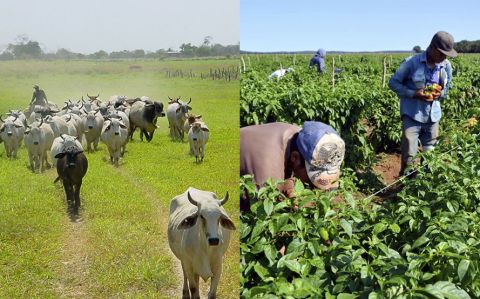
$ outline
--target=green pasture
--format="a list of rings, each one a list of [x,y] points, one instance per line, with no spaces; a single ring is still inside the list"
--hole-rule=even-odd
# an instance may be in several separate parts
[[[60,183],[52,184],[57,174],[53,168],[37,175],[29,171],[27,152],[23,145],[16,159],[7,160],[4,147],[0,144],[0,298],[180,298],[182,279],[180,264],[170,251],[166,235],[170,200],[190,187],[216,192],[220,198],[228,191],[231,197],[225,208],[235,224],[239,226],[238,198],[239,162],[239,81],[200,79],[200,73],[207,73],[211,70],[238,66],[237,60],[197,60],[193,61],[113,61],[105,62],[83,61],[24,61],[0,62],[0,113],[4,114],[10,109],[23,109],[27,107],[33,91],[32,86],[37,83],[46,92],[48,99],[60,105],[68,99],[77,100],[86,95],[100,94],[100,99],[105,100],[112,95],[125,95],[131,98],[146,95],[167,105],[168,97],[192,98],[193,113],[202,115],[211,132],[203,164],[196,164],[194,157],[189,155],[188,143],[170,140],[167,118],[159,118],[158,128],[151,143],[141,142],[137,131],[117,169],[109,164],[106,146],[100,142],[99,151],[87,155],[89,167],[82,189],[80,219],[73,221],[67,215],[63,189]],[[218,294],[218,298],[239,298],[239,236],[236,230],[232,235],[229,250],[226,254]],[[194,78],[168,78],[165,72],[178,70],[194,73]],[[206,294],[209,284],[201,283],[202,294]]]

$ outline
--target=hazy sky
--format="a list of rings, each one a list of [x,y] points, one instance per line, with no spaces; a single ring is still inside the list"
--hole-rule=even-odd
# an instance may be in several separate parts
[[[447,0],[426,1],[404,0],[365,0],[361,1],[347,0],[326,1],[302,0],[293,1],[287,0],[240,0],[240,46],[242,50],[253,51],[272,51],[287,50],[291,51],[316,50],[321,47],[327,50],[358,51],[397,50],[410,50],[416,45],[426,48],[435,32],[442,30],[451,33],[456,41],[480,39],[480,0]]]
[[[101,49],[108,52],[115,51],[141,49],[153,51],[170,47],[177,49],[183,43],[191,43],[197,46],[201,44],[206,36],[212,36],[212,43],[229,44],[237,44],[239,40],[239,0],[84,0],[80,1],[62,0],[0,0],[0,51],[10,43],[14,43],[17,36],[25,34],[31,39],[39,42],[43,49],[50,52],[63,48],[82,53],[91,53]]]

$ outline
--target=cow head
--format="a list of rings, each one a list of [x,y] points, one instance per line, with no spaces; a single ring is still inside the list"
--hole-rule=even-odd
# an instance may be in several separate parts
[[[204,123],[200,122],[193,122],[195,123],[191,124],[192,137],[193,141],[195,141],[199,139],[199,134],[201,134],[203,132],[209,132],[209,130],[205,125]]]
[[[155,101],[154,102],[155,109],[155,113],[157,116],[164,117],[165,115],[165,113],[163,111],[164,108],[163,103]]]
[[[60,136],[62,139],[63,144],[62,148],[62,152],[54,156],[56,157],[54,158],[61,159],[66,156],[67,158],[66,165],[70,168],[74,168],[76,165],[76,156],[81,153],[83,152],[83,150],[77,146],[77,138],[72,136],[61,134]]]
[[[3,120],[0,115],[0,121],[4,122],[3,123],[0,128],[0,133],[4,133],[9,137],[10,137],[17,131],[14,129],[18,128],[22,128],[24,126],[17,123],[16,124],[17,117],[13,118],[12,115],[5,120]]]
[[[210,246],[216,246],[220,243],[219,232],[219,224],[226,229],[235,230],[235,226],[231,220],[221,207],[223,205],[227,202],[229,197],[228,192],[222,200],[217,200],[216,197],[211,199],[202,201],[201,203],[192,198],[189,191],[187,194],[187,198],[191,204],[197,206],[197,212],[186,217],[179,226],[179,229],[188,229],[195,226],[198,221],[202,231],[205,235],[207,241]]]
[[[113,135],[118,136],[120,135],[120,128],[125,129],[127,129],[127,127],[121,120],[113,118],[107,118],[109,117],[105,118],[105,121],[108,121],[109,123],[104,124],[104,127],[103,132],[107,132],[111,131]]]
[[[41,137],[41,126],[42,126],[44,121],[43,118],[39,121],[41,122],[36,121],[30,126],[27,127],[27,129],[24,134],[26,135],[30,135],[31,137],[32,143],[35,145],[39,145]]]

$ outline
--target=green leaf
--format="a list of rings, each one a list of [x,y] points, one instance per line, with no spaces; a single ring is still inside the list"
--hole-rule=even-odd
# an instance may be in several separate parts
[[[264,209],[267,215],[270,216],[273,210],[274,204],[273,205],[273,200],[269,198],[264,201]]]
[[[262,280],[268,279],[266,278],[270,277],[268,269],[264,267],[258,262],[254,265],[254,269],[255,271],[259,276]]]
[[[424,235],[423,235],[420,237],[413,243],[412,248],[413,249],[414,249],[421,246],[429,241],[429,238]]]
[[[286,267],[290,269],[290,270],[299,274],[301,274],[301,264],[296,260],[287,260],[283,263],[285,263]]]
[[[425,287],[425,290],[430,291],[432,291],[432,294],[437,293],[437,292],[449,299],[471,299],[471,298],[463,289],[459,288],[454,284],[452,282],[446,281],[439,281],[434,284],[435,285],[430,285],[430,284]]]
[[[277,251],[274,245],[267,245],[264,250],[265,255],[269,261],[269,266],[271,266],[276,262],[277,252]]]
[[[390,228],[392,232],[398,234],[396,233],[400,233],[401,230],[399,225],[395,223],[394,223],[390,225]]]
[[[458,276],[460,281],[462,281],[464,278],[469,268],[470,264],[470,260],[466,260],[464,259],[459,263],[458,270]]]
[[[352,235],[352,228],[351,224],[344,219],[341,219],[340,222],[340,224],[344,230],[349,236],[350,238]]]

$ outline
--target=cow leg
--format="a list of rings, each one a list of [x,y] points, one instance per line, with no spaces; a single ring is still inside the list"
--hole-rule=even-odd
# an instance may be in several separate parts
[[[93,152],[92,151],[91,143],[93,143],[87,140],[87,152],[89,153]]]
[[[75,214],[78,214],[78,212],[80,205],[80,190],[82,183],[82,181],[80,181],[77,185],[76,183],[74,194],[74,208],[73,210]]]
[[[222,271],[222,269],[221,258],[220,261],[215,261],[213,265],[212,264],[213,275],[211,279],[210,289],[208,295],[208,299],[216,299],[216,293],[220,278]]]
[[[182,299],[190,299],[190,293],[189,289],[187,276],[185,271],[183,263],[182,263],[183,281],[182,295]]]
[[[200,299],[199,290],[199,275],[191,273],[189,273],[188,277],[189,287],[191,299]]]
[[[46,164],[47,169],[50,169],[51,167],[51,166],[48,161],[48,157],[47,150],[45,150],[43,154],[44,160]]]
[[[63,182],[64,189],[66,194],[66,198],[67,204],[70,210],[71,205],[73,190],[71,182],[67,179],[64,179]]]
[[[93,144],[94,150],[95,151],[97,151],[99,140],[99,138],[95,139],[93,143],[94,145]]]
[[[153,138],[153,136],[154,132],[152,132],[150,133],[145,130],[145,135],[148,142],[150,142]]]
[[[29,152],[29,157],[30,167],[33,173],[34,171],[35,173],[34,164],[34,159],[33,154]]]

